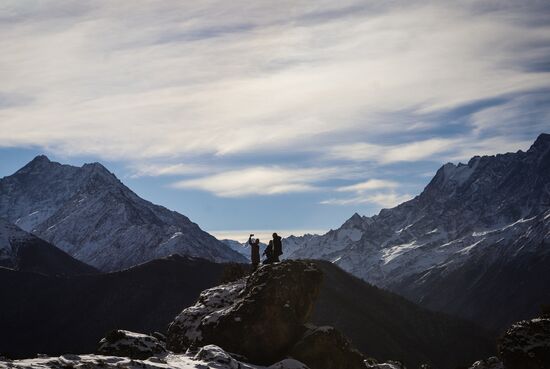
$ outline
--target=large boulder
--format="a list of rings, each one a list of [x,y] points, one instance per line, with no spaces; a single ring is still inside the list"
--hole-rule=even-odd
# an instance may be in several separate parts
[[[163,342],[152,336],[123,330],[114,330],[107,333],[105,338],[101,339],[99,344],[98,353],[105,355],[120,356],[135,359],[145,359],[157,355],[163,354],[167,352]]]
[[[241,280],[204,291],[195,305],[184,310],[169,326],[166,344],[171,351],[182,352],[192,346],[201,346],[212,344],[222,347],[226,351],[245,356],[252,362],[260,364],[267,364],[282,360],[304,333],[304,324],[308,319],[313,309],[322,279],[322,273],[312,262],[293,260],[287,260],[280,263],[262,266],[246,280]]]
[[[498,348],[499,354],[506,369],[546,369],[550,368],[550,318],[547,316],[544,317],[521,321],[514,324],[506,331],[499,341]]]
[[[319,369],[365,369],[365,359],[361,353],[352,347],[350,343],[339,331],[332,327],[324,326],[326,327],[310,327],[299,341],[290,352],[290,356],[306,364],[312,368]]]

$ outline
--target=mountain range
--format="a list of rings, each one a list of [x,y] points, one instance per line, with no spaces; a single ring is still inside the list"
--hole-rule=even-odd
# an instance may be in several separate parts
[[[527,151],[472,158],[467,164],[447,164],[441,167],[420,195],[391,209],[382,209],[379,214],[369,217],[355,214],[339,228],[322,235],[292,236],[284,240],[286,258],[311,258],[328,260],[368,282],[397,293],[425,307],[476,321],[489,329],[500,330],[515,321],[535,316],[540,303],[550,301],[550,195],[550,134],[541,134]]]
[[[51,161],[44,155],[37,157],[12,175],[0,179],[0,217],[56,246],[75,258],[103,271],[121,270],[147,261],[177,253],[219,262],[235,261],[246,262],[245,258],[202,230],[185,216],[149,202],[139,197],[99,163],[86,164],[81,167],[65,165]]]

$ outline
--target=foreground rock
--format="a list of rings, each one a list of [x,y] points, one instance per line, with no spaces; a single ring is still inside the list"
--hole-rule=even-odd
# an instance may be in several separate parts
[[[265,365],[289,357],[296,359],[315,369],[346,369],[365,368],[364,358],[338,331],[330,327],[318,328],[305,326],[312,311],[317,297],[322,279],[322,273],[315,264],[306,261],[289,260],[279,263],[263,266],[248,278],[203,291],[195,305],[184,310],[169,327],[167,338],[167,348],[175,352],[183,352],[190,348],[212,344],[219,346],[225,350],[245,357],[251,362]]]
[[[132,359],[145,359],[157,355],[166,353],[165,345],[157,338],[143,334],[122,330],[113,330],[106,335],[99,343],[98,353],[105,355],[119,356],[128,357]]]
[[[175,352],[182,352],[193,345],[215,344],[230,352],[245,356],[252,362],[266,364],[284,358],[293,345],[302,335],[304,331],[303,325],[307,320],[313,308],[322,280],[322,272],[312,263],[301,261],[289,261],[263,266],[246,280],[242,280],[226,285],[219,286],[205,291],[201,294],[196,305],[184,310],[169,327],[167,339],[168,348]]]
[[[546,316],[544,317],[521,321],[514,324],[507,330],[499,342],[499,354],[502,360],[505,369],[546,369],[550,368],[550,318]]]
[[[312,368],[349,369],[358,369],[365,368],[364,358],[362,354],[353,348],[350,343],[339,331],[332,327],[310,327],[296,345],[291,349],[290,356],[302,362],[308,363]]]

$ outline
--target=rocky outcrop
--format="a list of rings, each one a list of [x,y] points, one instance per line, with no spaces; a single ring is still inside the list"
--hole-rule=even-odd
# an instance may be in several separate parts
[[[263,266],[246,280],[241,280],[204,291],[195,305],[184,310],[169,327],[167,339],[168,348],[179,353],[194,345],[215,344],[227,350],[247,357],[250,361],[263,364],[271,363],[283,358],[304,333],[303,325],[311,314],[322,281],[322,273],[313,263],[302,261],[286,261],[286,262]]]
[[[498,350],[505,369],[546,369],[550,368],[550,318],[546,317],[542,317],[529,320],[525,320],[515,323],[507,330],[499,341]]]
[[[294,358],[302,362],[306,363],[313,368],[318,369],[358,369],[365,368],[364,358],[362,354],[353,348],[348,340],[339,331],[332,327],[327,326],[323,327],[310,327],[296,345],[290,350],[290,355]]]
[[[217,345],[226,351],[246,357],[250,362],[264,365],[290,357],[315,369],[352,369],[365,367],[363,355],[355,350],[343,335],[332,327],[317,327],[305,325],[312,311],[322,280],[322,273],[314,263],[306,261],[288,260],[281,263],[263,266],[247,279],[243,279],[204,291],[195,305],[183,310],[169,327],[167,338],[168,349],[177,352],[183,352],[194,347],[208,345]]]
[[[145,359],[157,355],[166,353],[166,351],[164,343],[155,337],[143,334],[122,330],[112,330],[99,343],[98,353],[105,355],[128,357],[132,359]]]

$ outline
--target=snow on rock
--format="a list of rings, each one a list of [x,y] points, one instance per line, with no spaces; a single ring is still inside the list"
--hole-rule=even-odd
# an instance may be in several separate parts
[[[401,362],[395,361],[390,361],[383,363],[377,363],[371,360],[369,360],[365,362],[366,366],[366,369],[406,369],[406,368]]]
[[[550,318],[546,317],[542,317],[529,320],[523,320],[512,325],[504,334],[499,341],[498,348],[499,354],[506,369],[522,369],[526,368],[541,369],[548,368],[548,363],[550,363]]]
[[[140,198],[99,163],[88,164],[78,167],[51,162],[46,156],[39,156],[14,174],[0,179],[0,216],[47,241],[55,245],[75,258],[104,271],[121,270],[154,259],[176,254],[199,257],[218,262],[247,262],[244,257],[202,230],[185,216]]]
[[[503,363],[496,357],[491,357],[490,358],[483,360],[477,361],[468,369],[504,369]]]
[[[125,357],[96,355],[91,354],[83,355],[64,355],[57,357],[44,357],[20,360],[10,360],[0,359],[0,369],[57,369],[64,368],[87,369],[97,368],[107,369],[111,368],[116,369],[204,369],[210,368],[215,369],[309,369],[306,365],[290,359],[283,360],[269,367],[253,365],[235,360],[222,350],[213,346],[207,346],[196,355],[178,354],[167,354],[151,357],[145,360],[138,360]]]
[[[189,346],[202,343],[203,339],[201,331],[201,327],[206,325],[215,323],[220,316],[226,313],[228,308],[235,302],[244,290],[246,286],[246,280],[242,279],[235,282],[214,287],[206,290],[201,293],[196,304],[183,310],[175,319],[171,324],[169,329],[170,345],[173,349],[183,351]]]
[[[132,332],[125,330],[115,330],[110,332],[100,341],[98,351],[101,354],[106,355],[123,356],[135,359],[145,359],[157,354],[162,354],[166,352],[165,345],[155,337],[139,333]]]

